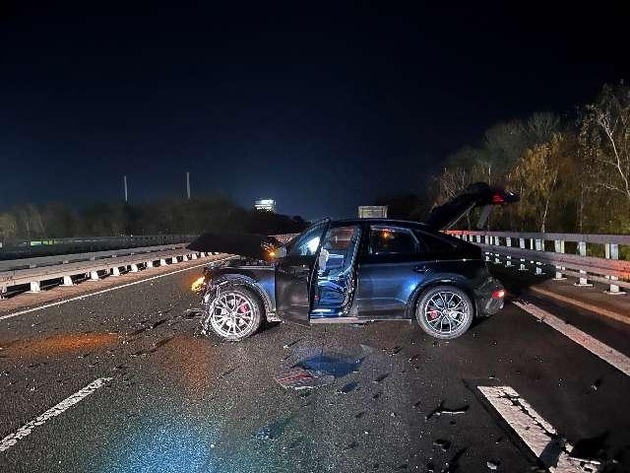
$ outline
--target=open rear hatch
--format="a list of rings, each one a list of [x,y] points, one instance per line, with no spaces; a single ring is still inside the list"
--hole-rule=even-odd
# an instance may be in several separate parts
[[[500,187],[492,187],[487,184],[482,182],[478,182],[470,185],[464,191],[454,198],[444,204],[433,209],[425,222],[429,226],[435,229],[440,230],[449,229],[460,219],[474,208],[483,208],[482,212],[475,228],[482,228],[486,221],[493,207],[497,205],[506,205],[519,201],[519,196]]]

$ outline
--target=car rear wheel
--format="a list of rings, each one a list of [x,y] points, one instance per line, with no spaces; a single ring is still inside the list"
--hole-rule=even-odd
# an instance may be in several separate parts
[[[471,324],[474,316],[474,306],[469,296],[462,290],[453,286],[439,286],[428,289],[420,298],[415,310],[416,318],[420,326],[427,334],[440,339],[452,339],[460,336],[467,331]]]
[[[205,326],[211,328],[213,332],[222,338],[232,341],[240,341],[254,334],[260,327],[262,319],[263,309],[259,297],[246,287],[231,287],[222,290],[208,306],[208,312]]]

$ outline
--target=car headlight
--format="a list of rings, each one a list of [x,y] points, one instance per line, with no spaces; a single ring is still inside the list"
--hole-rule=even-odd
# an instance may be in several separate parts
[[[205,276],[201,276],[193,282],[191,286],[191,290],[194,292],[200,292],[204,284],[205,280]]]

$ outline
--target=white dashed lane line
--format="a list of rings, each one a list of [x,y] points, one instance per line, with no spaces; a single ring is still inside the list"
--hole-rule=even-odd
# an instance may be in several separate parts
[[[553,426],[538,414],[527,401],[520,396],[514,389],[508,386],[478,386],[479,391],[534,454],[552,473],[587,473],[600,472],[601,464],[595,461],[581,459],[570,456],[574,446],[559,435]]]
[[[94,381],[35,418],[21,427],[13,433],[7,436],[0,441],[0,452],[4,452],[32,433],[33,429],[44,424],[49,420],[61,414],[71,407],[78,403],[98,389],[113,379],[111,378],[99,378]]]
[[[626,375],[630,377],[630,359],[623,354],[603,343],[586,333],[567,323],[561,319],[531,303],[514,301],[513,304],[553,328],[622,372]]]

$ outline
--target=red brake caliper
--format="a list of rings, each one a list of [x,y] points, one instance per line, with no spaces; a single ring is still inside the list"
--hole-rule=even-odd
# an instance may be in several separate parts
[[[238,311],[241,313],[245,313],[249,311],[249,305],[247,303],[243,303],[239,308]]]
[[[439,311],[438,311],[434,309],[428,312],[429,316],[430,319],[432,320],[436,319],[439,315]]]

